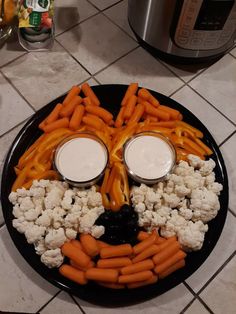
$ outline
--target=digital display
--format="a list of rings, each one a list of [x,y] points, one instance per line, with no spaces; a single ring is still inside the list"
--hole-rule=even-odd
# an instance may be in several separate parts
[[[194,28],[196,30],[208,30],[206,31],[213,30],[222,30],[227,19],[230,13],[235,1],[231,0],[205,0],[202,5],[197,19]]]

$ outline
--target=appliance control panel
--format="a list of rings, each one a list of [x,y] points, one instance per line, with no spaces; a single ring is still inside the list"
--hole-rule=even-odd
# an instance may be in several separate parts
[[[174,37],[176,44],[180,47],[185,49],[200,50],[207,50],[220,48],[228,42],[234,34],[236,30],[236,1],[230,0],[184,0],[178,21]]]

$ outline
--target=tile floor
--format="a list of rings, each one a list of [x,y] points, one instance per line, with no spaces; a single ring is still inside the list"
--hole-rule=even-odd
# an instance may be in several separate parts
[[[227,219],[221,236],[211,255],[199,269],[181,285],[156,298],[138,305],[114,309],[95,306],[59,290],[42,279],[24,260],[13,245],[8,233],[0,209],[0,311],[42,313],[125,313],[137,312],[174,314],[179,313],[219,313],[234,314],[236,307],[236,259],[235,255],[236,243],[236,200],[235,196],[236,184],[235,156],[236,150],[236,47],[215,64],[203,67],[193,66],[171,66],[162,61],[155,59],[140,47],[130,29],[126,18],[127,0],[75,0],[63,1],[57,0],[56,5],[56,41],[52,52],[36,53],[27,53],[20,48],[14,36],[0,51],[0,172],[3,165],[5,156],[12,141],[26,120],[37,110],[58,96],[65,93],[73,84],[79,84],[87,80],[92,85],[107,83],[122,83],[126,84],[136,80],[142,85],[160,92],[171,97],[181,103],[201,119],[213,135],[223,154],[229,174],[230,192],[230,201]]]

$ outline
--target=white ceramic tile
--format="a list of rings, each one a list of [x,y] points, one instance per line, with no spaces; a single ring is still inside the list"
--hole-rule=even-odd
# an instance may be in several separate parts
[[[125,0],[108,9],[104,11],[105,15],[106,15],[113,21],[123,29],[131,36],[134,38],[136,38],[134,34],[129,25],[128,18],[128,0]]]
[[[180,313],[187,304],[191,301],[193,297],[191,293],[187,290],[183,284],[181,284],[160,296],[148,301],[143,302],[135,305],[122,307],[118,308],[102,307],[96,306],[84,301],[77,298],[77,300],[80,305],[87,314],[107,314],[134,313],[141,314],[145,313],[150,314],[173,314]]]
[[[199,118],[208,129],[211,133],[217,142],[219,144],[231,134],[236,129],[234,125],[229,122],[229,121],[210,105],[202,98],[190,88],[187,86],[185,86],[171,97],[188,109]],[[220,124],[220,129],[219,127]]]
[[[11,61],[25,53],[27,53],[26,52],[19,44],[17,36],[16,31],[14,31],[10,38],[3,44],[5,45],[0,45],[0,67]]]
[[[0,275],[1,279],[0,290],[0,307],[2,311],[17,312],[35,312],[53,297],[58,290],[37,274],[25,261],[15,247],[11,239],[5,226],[0,229]]]
[[[230,53],[236,57],[236,48],[234,48]]]
[[[204,70],[204,66],[203,65],[193,64],[189,65],[179,64],[180,65],[174,64],[165,63],[166,66],[173,71],[176,75],[180,77],[186,82],[187,82],[193,78]]]
[[[216,314],[220,314],[224,313],[231,314],[235,314],[236,308],[236,297],[235,299],[236,293],[236,255],[225,267],[218,275],[208,286],[202,293],[200,296],[205,302],[213,311]]]
[[[235,104],[236,94],[236,59],[228,54],[221,59],[189,83],[195,89],[222,112],[233,121],[236,122],[236,108]]]
[[[55,298],[44,308],[39,312],[42,314],[53,314],[51,313],[63,314],[67,313],[72,314],[80,314],[82,313],[79,307],[68,294],[64,292],[60,292],[60,294]]]
[[[221,150],[223,154],[224,160],[226,164],[227,171],[229,179],[229,207],[236,215],[236,193],[235,195],[236,187],[236,169],[235,165],[236,147],[236,134],[234,134],[227,142],[222,145]]]
[[[53,50],[48,52],[38,52],[30,53],[21,57],[12,63],[1,69],[17,88],[31,104],[37,110],[70,89],[72,85],[77,84],[85,80],[89,77],[88,73],[57,43],[55,43]]]
[[[95,80],[92,78],[91,77],[88,81],[87,79],[87,83],[91,86],[99,85],[96,80]]]
[[[215,247],[208,258],[198,270],[190,277],[186,281],[191,288],[196,292],[200,290],[203,286],[223,264],[229,257],[234,251],[236,247],[235,245],[236,241],[236,230],[235,226],[236,222],[236,218],[228,211],[226,222],[223,230],[219,240]]]
[[[130,53],[97,75],[96,77],[100,83],[104,84],[113,83],[128,84],[132,82],[138,82],[140,86],[146,87],[157,91],[164,94],[169,95],[181,86],[184,83],[179,79],[167,69],[158,61],[154,58],[147,52],[143,48],[139,47],[139,48]]]
[[[128,36],[108,19],[103,14],[99,14],[87,20],[65,33],[57,37],[60,42],[89,72],[93,74],[102,69],[138,45],[137,43]]]
[[[191,305],[184,313],[185,314],[209,314],[209,311],[196,299]]]
[[[0,135],[1,135],[9,130],[32,115],[34,112],[25,101],[15,90],[3,76],[0,72]]]
[[[89,1],[95,5],[95,6],[101,10],[103,10],[108,7],[118,2],[118,0],[91,0]]]
[[[85,19],[99,11],[87,1],[85,0],[68,0],[66,1],[62,0],[58,0],[56,1],[55,2],[55,26],[56,34],[58,34],[79,23]]]
[[[22,128],[23,124],[15,128],[10,132],[0,138],[0,175],[2,172],[5,157],[14,139],[18,133],[21,128]],[[4,221],[1,206],[1,202],[0,205],[0,226]],[[1,186],[1,182],[0,184]]]

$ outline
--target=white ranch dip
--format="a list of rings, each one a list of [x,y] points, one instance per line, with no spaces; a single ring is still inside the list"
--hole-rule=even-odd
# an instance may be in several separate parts
[[[142,135],[144,136],[139,136],[130,141],[127,146],[124,153],[124,158],[127,166],[132,173],[137,176],[144,179],[151,180],[160,178],[166,175],[170,171],[173,166],[174,157],[172,148],[170,146],[166,141],[161,138],[155,136],[149,135]]]
[[[57,152],[55,162],[57,168],[61,175],[65,177],[66,179],[77,182],[89,181],[95,178],[101,174],[105,167],[107,162],[107,155],[105,150],[99,142],[93,139],[88,138],[78,137],[70,140],[62,145]]]

